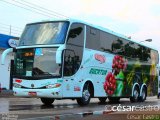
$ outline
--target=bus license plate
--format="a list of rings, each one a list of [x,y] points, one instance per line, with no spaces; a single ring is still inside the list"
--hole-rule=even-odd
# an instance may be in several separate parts
[[[31,96],[37,96],[37,93],[35,92],[28,92],[28,95]]]

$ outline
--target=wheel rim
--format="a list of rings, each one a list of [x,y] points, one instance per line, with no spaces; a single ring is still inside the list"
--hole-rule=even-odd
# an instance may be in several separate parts
[[[142,99],[145,99],[146,95],[145,91],[143,89],[142,94]]]
[[[139,94],[138,90],[134,90],[134,97],[137,101]]]
[[[84,100],[87,101],[88,101],[90,97],[90,93],[89,90],[84,90],[83,95]]]

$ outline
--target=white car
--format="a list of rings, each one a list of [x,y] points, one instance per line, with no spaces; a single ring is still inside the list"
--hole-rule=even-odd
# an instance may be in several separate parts
[[[160,99],[160,71],[159,69],[159,73],[158,86],[158,93],[157,98]]]
[[[1,82],[0,84],[0,94],[2,90],[1,86]]]

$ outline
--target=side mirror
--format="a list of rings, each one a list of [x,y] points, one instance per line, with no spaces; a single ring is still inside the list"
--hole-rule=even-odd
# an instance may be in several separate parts
[[[10,49],[6,49],[2,54],[1,59],[1,64],[4,65],[5,63],[5,59],[8,53],[13,52],[13,48],[8,48]]]

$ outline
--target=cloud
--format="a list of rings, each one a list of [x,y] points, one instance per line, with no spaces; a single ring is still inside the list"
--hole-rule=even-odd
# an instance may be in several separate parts
[[[135,39],[140,41],[146,39],[150,38],[154,39],[153,44],[159,40],[160,16],[159,12],[160,8],[160,1],[158,0],[75,0],[68,0],[66,1],[62,0],[54,1],[55,4],[53,6],[53,1],[51,0],[47,0],[46,2],[51,2],[45,5],[47,6],[50,5],[49,9],[56,10],[61,13],[66,15],[66,16],[79,18],[94,24],[103,26],[108,28],[116,32],[130,36]]]
[[[159,31],[160,25],[160,13],[159,15],[160,9],[160,0],[46,0],[44,3],[44,0],[27,0],[25,1],[30,2],[37,5],[42,6],[47,9],[51,10],[69,17],[73,17],[87,21],[94,24],[106,27],[116,32],[130,36],[135,39],[140,40],[147,38],[153,38],[156,43],[160,39],[159,35],[160,35]],[[14,14],[10,14],[10,12],[8,13],[12,19],[12,21],[16,21],[18,23],[17,21],[20,21],[26,24],[27,23],[33,21],[38,21],[39,18],[40,22],[43,18],[46,19],[46,17],[44,16],[40,17],[40,15],[34,15],[37,13],[27,12],[26,11],[21,9],[22,14],[16,14],[21,16],[21,18],[15,18]],[[13,6],[11,7],[12,6],[5,8],[8,9],[13,10]],[[3,14],[5,13],[1,12],[3,16]]]
[[[148,18],[152,16],[152,13],[150,12],[151,6],[152,6],[157,3],[152,2],[154,1],[148,0],[114,0],[110,1],[112,0],[82,0],[81,7],[83,7],[81,13],[77,13],[77,17],[79,14],[90,15],[100,16],[107,17],[111,17],[113,19],[119,20],[125,22],[139,22],[143,21],[146,17]]]

